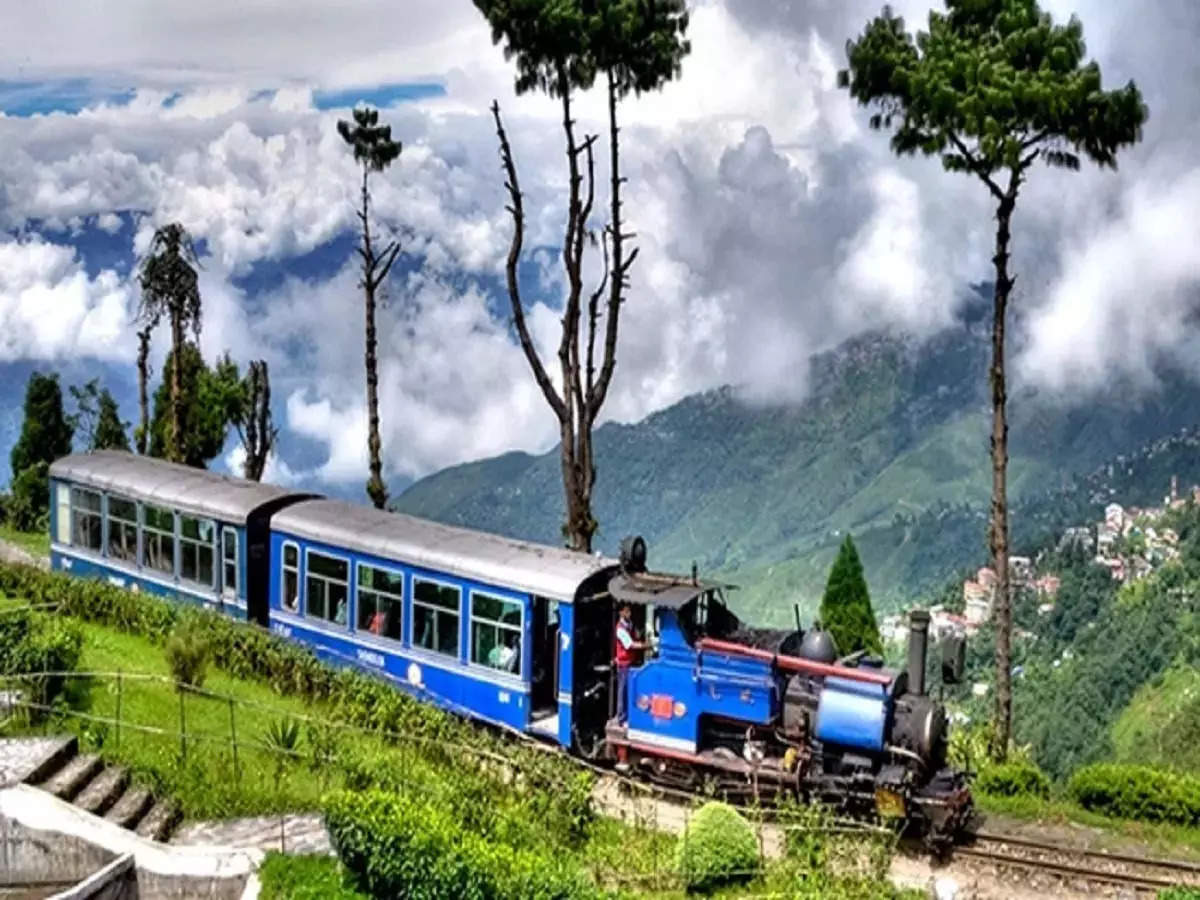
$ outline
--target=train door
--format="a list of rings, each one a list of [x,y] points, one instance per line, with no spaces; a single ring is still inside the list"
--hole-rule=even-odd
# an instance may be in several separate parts
[[[265,628],[269,627],[269,602],[271,563],[270,542],[270,529],[271,517],[283,508],[301,501],[316,498],[316,494],[297,494],[278,498],[260,506],[249,513],[246,522],[246,585],[247,619]]]
[[[536,595],[533,599],[531,681],[531,694],[532,716],[534,720],[556,715],[558,710],[558,672],[559,620],[558,601]]]

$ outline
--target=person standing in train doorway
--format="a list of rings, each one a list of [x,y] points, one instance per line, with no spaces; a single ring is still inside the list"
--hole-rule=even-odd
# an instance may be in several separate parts
[[[628,684],[629,668],[635,661],[635,654],[645,646],[637,641],[632,621],[632,612],[630,604],[624,604],[620,607],[619,616],[615,631],[615,648],[614,655],[617,674],[617,720],[619,725],[623,726],[627,724],[628,704]]]

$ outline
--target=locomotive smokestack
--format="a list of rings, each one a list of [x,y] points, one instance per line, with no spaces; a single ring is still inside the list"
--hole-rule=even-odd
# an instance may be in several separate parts
[[[910,694],[921,695],[925,694],[925,678],[929,623],[930,615],[926,610],[913,610],[910,615],[910,623],[908,657],[908,679]]]

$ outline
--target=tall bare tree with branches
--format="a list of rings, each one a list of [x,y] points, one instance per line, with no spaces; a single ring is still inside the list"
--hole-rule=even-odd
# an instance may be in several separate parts
[[[378,111],[369,107],[353,109],[353,122],[339,120],[337,124],[338,133],[350,148],[362,169],[361,206],[357,213],[360,221],[361,245],[357,251],[360,256],[362,273],[359,285],[364,292],[366,344],[365,357],[367,391],[369,474],[367,493],[376,508],[384,509],[388,495],[382,475],[382,455],[379,428],[377,356],[376,307],[390,271],[400,251],[399,243],[391,240],[379,253],[371,233],[369,175],[373,172],[382,172],[398,158],[402,149],[401,142],[391,140],[391,126],[378,124]]]
[[[681,0],[474,0],[492,28],[493,42],[504,42],[505,57],[516,57],[518,95],[537,89],[560,101],[568,176],[567,216],[561,256],[568,286],[563,304],[562,331],[557,351],[560,381],[556,387],[529,334],[518,272],[525,234],[525,209],[514,154],[496,101],[492,105],[514,233],[506,263],[506,280],[516,334],[535,378],[559,425],[565,504],[564,538],[569,548],[590,553],[597,524],[591,507],[596,474],[592,437],[615,371],[620,311],[630,284],[629,273],[638,252],[622,218],[618,104],[627,94],[655,90],[678,75],[690,45],[685,38],[688,18]],[[598,239],[588,224],[596,201],[595,146],[599,135],[578,134],[571,107],[574,92],[590,88],[600,72],[606,77],[609,124],[609,218]],[[586,247],[600,244],[603,270],[593,289],[585,292],[584,259]]]
[[[255,481],[261,481],[267,460],[274,449],[278,438],[278,429],[273,423],[270,405],[270,390],[268,366],[264,359],[250,362],[247,373],[240,386],[240,394],[234,420],[245,454],[243,473],[245,478]]]

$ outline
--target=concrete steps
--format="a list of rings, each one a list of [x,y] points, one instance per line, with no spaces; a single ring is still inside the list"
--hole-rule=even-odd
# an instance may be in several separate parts
[[[64,741],[22,780],[28,784],[46,791],[88,812],[152,840],[166,843],[181,820],[180,810],[173,802],[155,799],[148,790],[132,785],[127,770],[119,766],[108,766],[95,754],[79,754],[77,741],[72,738]]]

